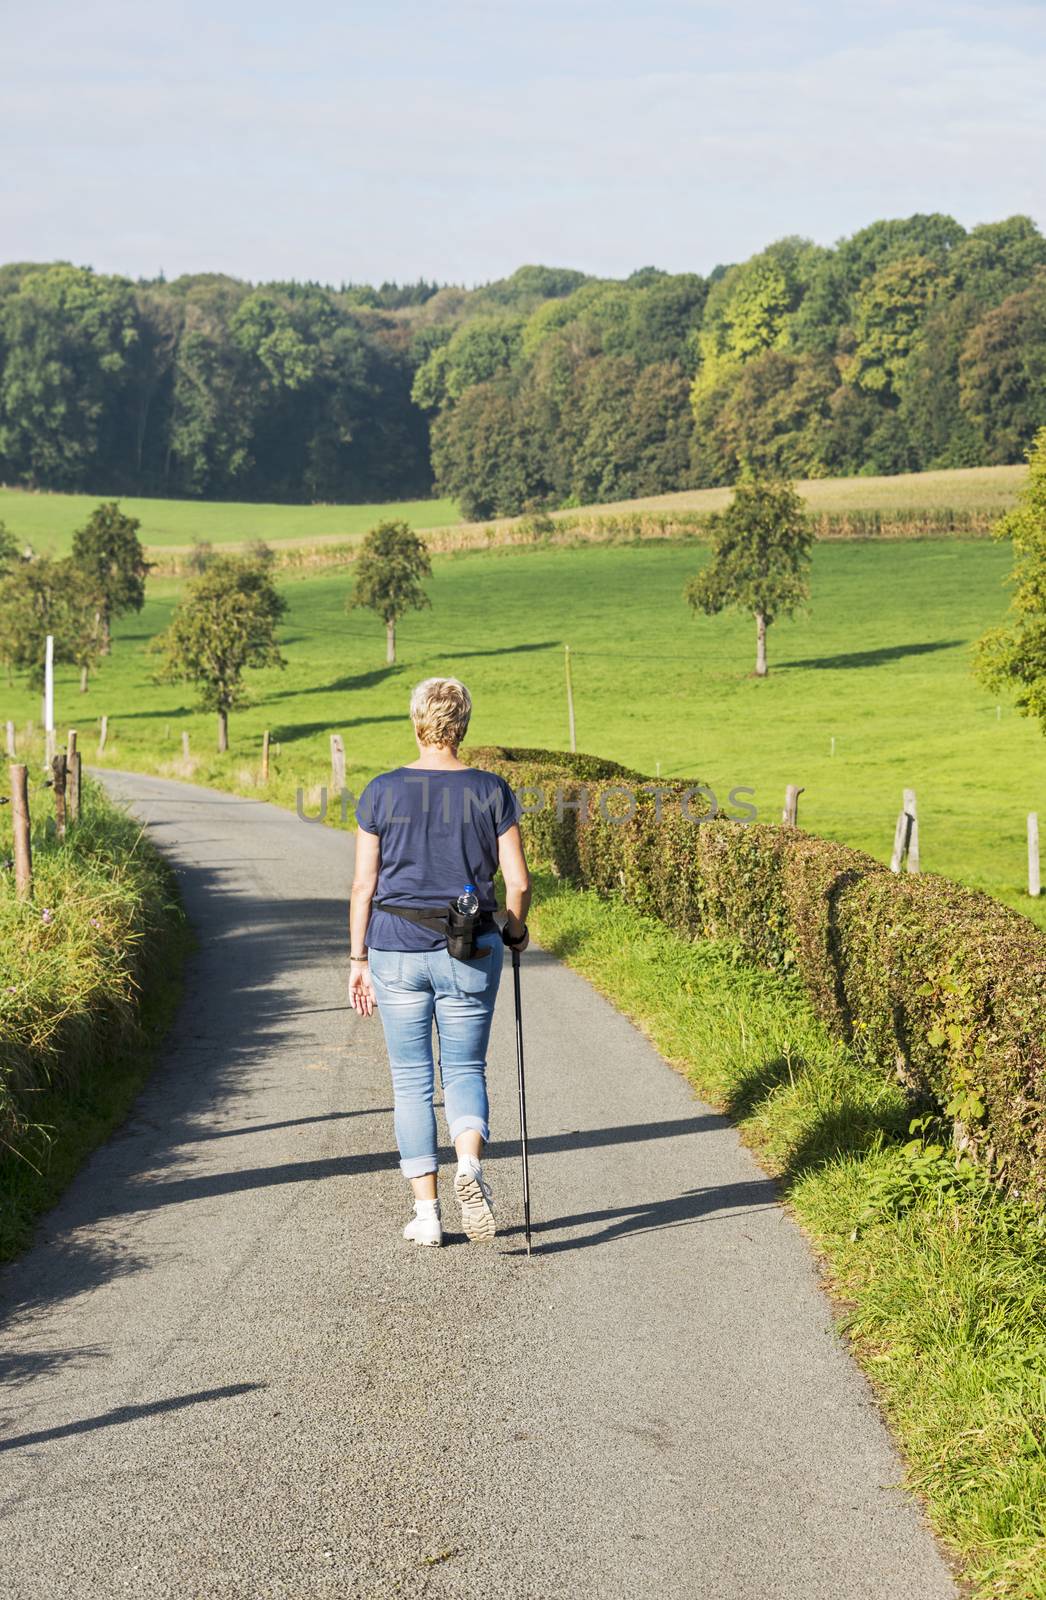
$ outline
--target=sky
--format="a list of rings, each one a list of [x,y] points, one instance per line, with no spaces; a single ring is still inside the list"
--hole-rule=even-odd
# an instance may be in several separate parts
[[[1046,4],[816,0],[628,0],[380,0],[293,0],[189,0],[163,7],[124,0],[0,0],[0,261],[62,259],[133,277],[215,270],[251,280],[293,278],[339,283],[425,278],[474,285],[535,261],[618,277],[644,265],[703,272],[793,233],[827,245],[880,217],[945,210],[967,226],[1024,212],[1046,227]]]

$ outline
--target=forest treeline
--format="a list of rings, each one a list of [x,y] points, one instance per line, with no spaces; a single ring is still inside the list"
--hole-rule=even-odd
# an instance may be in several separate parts
[[[137,282],[62,263],[0,266],[0,481],[58,489],[287,501],[370,501],[447,493],[476,518],[733,482],[742,463],[792,477],[892,472],[1019,461],[1046,418],[1046,240],[1026,216],[966,229],[945,215],[878,221],[829,249],[792,237],[706,277],[645,268],[620,281],[534,265],[485,286],[252,284],[213,274]]]

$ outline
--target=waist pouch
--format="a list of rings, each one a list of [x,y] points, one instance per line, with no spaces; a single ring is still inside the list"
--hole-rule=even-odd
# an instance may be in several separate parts
[[[448,951],[453,958],[464,961],[476,958],[475,941],[481,934],[495,930],[497,926],[491,911],[478,910],[473,913],[461,913],[452,902],[443,910],[431,907],[396,906],[386,901],[379,900],[374,902],[376,908],[420,925],[446,939]],[[480,951],[481,958],[487,954]]]

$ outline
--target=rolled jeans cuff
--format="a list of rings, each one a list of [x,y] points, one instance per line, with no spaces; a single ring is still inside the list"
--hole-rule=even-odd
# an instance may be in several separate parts
[[[436,1156],[431,1155],[402,1158],[400,1164],[403,1176],[408,1179],[414,1179],[430,1173],[436,1173],[438,1169],[438,1162]]]
[[[489,1141],[489,1126],[484,1119],[475,1115],[466,1114],[457,1117],[449,1125],[449,1133],[452,1144],[462,1132],[474,1130],[479,1133],[484,1142]]]

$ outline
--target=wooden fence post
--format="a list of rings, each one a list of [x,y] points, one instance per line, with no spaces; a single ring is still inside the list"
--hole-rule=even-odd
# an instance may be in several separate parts
[[[265,730],[263,734],[262,745],[262,762],[261,775],[263,783],[268,783],[269,779],[270,743],[270,730]]]
[[[571,752],[577,752],[574,702],[572,684],[571,655],[569,644],[564,644],[565,675],[568,719],[569,742]]]
[[[108,732],[108,715],[101,715],[100,732],[98,747],[98,755],[101,756],[105,750]]]
[[[1034,898],[1039,897],[1041,890],[1038,816],[1035,811],[1027,815],[1028,873],[1028,894]]]
[[[346,775],[344,743],[340,735],[333,733],[330,737],[331,759],[331,782],[332,792],[340,796],[345,787]]]
[[[183,731],[181,737],[183,760],[187,762],[190,760],[190,740],[188,731]]]
[[[77,747],[77,730],[69,730],[67,739],[66,762],[66,781],[68,822],[75,824],[80,820],[80,782],[81,760]]]
[[[917,874],[920,869],[918,827],[915,790],[904,788],[902,809],[898,816],[890,865],[891,871],[898,874],[905,859],[908,872]]]
[[[910,826],[908,836],[907,859],[906,865],[908,873],[918,873],[920,869],[919,844],[919,833],[915,791],[907,788],[904,792],[904,806],[910,817]]]
[[[792,826],[797,826],[798,818],[798,797],[804,791],[804,787],[791,784],[786,787],[786,793],[784,807],[782,814],[782,824]]]
[[[66,753],[60,752],[55,756],[52,764],[56,830],[59,839],[65,839],[67,831],[67,786],[68,766]]]
[[[16,756],[15,726],[13,721],[9,720],[6,723],[6,752],[9,759],[14,760]]]
[[[16,892],[19,899],[28,899],[32,893],[32,860],[30,834],[30,817],[28,793],[28,770],[25,764],[14,764],[10,768]]]

